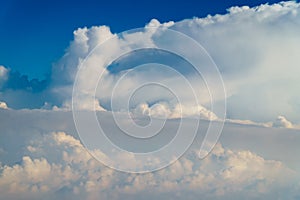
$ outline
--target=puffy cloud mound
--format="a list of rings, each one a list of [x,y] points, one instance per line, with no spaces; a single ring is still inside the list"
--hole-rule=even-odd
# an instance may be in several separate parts
[[[8,109],[8,107],[6,103],[5,102],[1,102],[0,100],[0,109]]]
[[[297,55],[299,39],[299,3],[293,2],[283,2],[277,4],[260,6],[252,8],[246,7],[233,7],[228,10],[228,14],[189,19],[174,23],[172,22],[162,24],[156,20],[152,20],[146,27],[166,27],[183,32],[196,40],[205,47],[217,64],[224,80],[228,96],[228,117],[235,119],[248,119],[256,121],[271,121],[279,112],[294,120],[298,120],[297,115],[300,110],[298,103],[300,98],[297,86],[299,82],[298,76],[299,72]],[[70,93],[75,74],[86,55],[98,44],[114,36],[106,26],[79,29],[74,32],[74,40],[65,56],[53,69],[53,76],[58,78],[57,82],[69,83],[54,88],[58,95],[63,95],[62,100],[70,102]],[[127,95],[126,91],[139,85],[145,80],[154,80],[148,77],[159,77],[155,80],[167,79],[179,92],[186,91],[178,78],[158,66],[151,71],[146,69],[133,73],[124,80],[121,88],[117,92],[117,97],[121,105]],[[144,32],[130,33],[123,38],[116,37],[106,51],[116,52],[127,44],[147,44],[155,46],[159,41],[154,38],[155,31],[150,31],[146,28]],[[120,77],[118,73],[122,75],[122,71],[113,74],[105,69],[105,80],[99,88],[102,88],[96,96],[99,100],[101,105],[109,109],[108,102],[113,86]],[[144,96],[135,105],[154,100],[151,104],[164,101],[172,107],[176,107],[176,103],[173,103],[165,92],[156,92],[146,89],[142,92]],[[207,90],[201,81],[195,81],[196,88],[199,92],[200,105],[209,111],[210,107]],[[105,63],[100,50],[86,63],[98,63],[98,68],[105,68]],[[189,111],[196,105],[189,105],[189,98],[184,102],[180,102],[184,108],[185,117],[188,113],[194,114]],[[180,45],[192,55],[194,50],[184,44]],[[93,70],[83,73],[87,77],[91,77]],[[256,109],[250,109],[255,105]],[[166,112],[171,109],[165,108]],[[59,75],[64,74],[65,78]],[[218,97],[214,97],[217,102]],[[85,104],[83,99],[82,104]]]
[[[294,127],[292,123],[293,122],[288,121],[284,116],[278,116],[276,120],[273,124],[274,127],[279,127],[290,128],[294,128]]]
[[[160,23],[156,20],[151,20],[142,31],[129,33],[120,38],[110,31],[109,26],[94,26],[90,28],[80,28],[74,31],[74,39],[69,46],[65,55],[53,66],[50,83],[47,87],[45,81],[31,80],[19,74],[12,75],[1,65],[0,72],[0,84],[7,83],[18,83],[18,87],[10,84],[6,84],[5,89],[0,95],[1,99],[9,104],[12,108],[29,107],[41,108],[47,101],[51,109],[53,106],[71,109],[71,103],[72,89],[76,73],[84,61],[89,66],[97,64],[97,69],[87,69],[79,79],[82,83],[81,87],[83,95],[80,102],[82,109],[91,109],[95,107],[99,110],[111,110],[109,101],[115,83],[128,69],[105,69],[110,63],[106,63],[107,59],[104,55],[113,55],[126,47],[130,50],[146,44],[154,48],[161,40],[155,36],[155,27],[168,28],[182,32],[196,40],[207,50],[218,66],[225,83],[228,96],[227,100],[228,106],[228,117],[232,119],[249,120],[261,122],[270,121],[280,114],[286,116],[291,120],[298,123],[299,104],[300,98],[298,90],[299,80],[298,54],[299,50],[300,16],[300,4],[294,1],[288,1],[270,5],[266,4],[252,8],[246,6],[229,8],[227,14],[188,19],[177,22]],[[123,110],[128,105],[123,102],[129,91],[152,77],[156,80],[164,80],[169,83],[182,95],[186,96],[181,105],[186,110],[184,115],[195,114],[190,109],[199,106],[211,111],[209,94],[204,82],[194,80],[194,76],[182,65],[176,69],[182,69],[194,83],[199,99],[199,105],[191,104],[186,88],[178,81],[178,77],[157,67],[142,70],[129,73],[128,77],[124,79],[117,93],[116,97],[119,110]],[[150,107],[159,102],[168,102],[170,113],[177,104],[166,92],[154,92],[150,88],[144,89],[142,97],[134,103],[133,108],[146,102]],[[104,78],[100,88],[96,93],[96,101],[90,102],[88,97],[93,96],[93,90],[91,90],[89,80],[94,77],[100,75],[94,71],[98,72],[104,70]],[[105,48],[105,52],[101,50],[94,52],[94,56],[85,61],[86,56],[99,44],[115,36],[110,45]],[[179,46],[187,51],[190,55],[194,55],[194,50],[187,44],[183,43]],[[222,101],[221,97],[214,96],[215,102]],[[18,101],[21,95],[24,101]],[[211,115],[219,116],[219,112]],[[215,88],[211,84],[209,88]],[[163,108],[168,112],[168,108]]]
[[[185,117],[191,117],[196,116],[194,117],[200,116],[201,119],[210,120],[218,120],[218,118],[214,113],[199,105],[197,106],[185,105],[177,104],[173,106],[172,104],[171,106],[166,102],[159,102],[155,104],[151,106],[150,106],[146,103],[142,103],[132,110],[133,115],[140,116],[150,116],[158,118],[166,118],[173,119]]]
[[[300,40],[298,36],[300,32],[300,11],[299,3],[292,1],[268,5],[262,5],[254,8],[244,7],[235,7],[228,9],[229,13],[224,15],[209,16],[205,18],[196,18],[192,20],[187,19],[174,25],[174,29],[182,31],[199,41],[207,50],[215,61],[219,68],[225,83],[227,93],[228,117],[234,119],[249,119],[255,121],[270,121],[280,114],[282,114],[294,121],[299,121],[298,115],[300,107],[298,102],[300,98],[297,86],[299,83],[298,75],[299,71],[297,55],[299,48],[298,44]]]
[[[201,162],[194,151],[188,153],[178,161],[169,167],[153,173],[141,174],[132,174],[120,173],[102,165],[93,158],[84,148],[79,140],[63,132],[55,132],[32,139],[28,145],[21,162],[16,164],[0,166],[0,195],[1,199],[60,199],[95,199],[100,197],[104,199],[145,199],[153,199],[153,195],[157,198],[169,197],[179,199],[194,199],[200,196],[206,199],[216,199],[247,196],[248,199],[264,198],[271,199],[280,193],[281,197],[288,199],[293,195],[297,194],[297,184],[294,172],[278,161],[264,159],[253,152],[227,149],[218,144],[210,155]]]

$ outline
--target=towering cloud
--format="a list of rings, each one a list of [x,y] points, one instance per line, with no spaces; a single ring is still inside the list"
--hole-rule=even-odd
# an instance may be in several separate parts
[[[300,98],[298,90],[299,80],[299,72],[298,61],[300,24],[299,3],[291,1],[268,5],[263,5],[252,8],[246,6],[229,8],[227,14],[188,19],[177,22],[160,23],[156,20],[150,21],[143,30],[136,32],[129,32],[121,37],[111,32],[108,26],[94,26],[90,28],[80,28],[74,31],[74,38],[63,57],[53,66],[51,77],[49,81],[28,80],[28,78],[19,74],[12,73],[1,65],[0,72],[1,100],[6,102],[14,108],[28,107],[33,108],[41,108],[46,101],[48,105],[71,109],[72,89],[76,74],[82,63],[90,65],[97,65],[99,71],[104,70],[103,80],[96,93],[96,101],[88,102],[85,98],[81,98],[82,108],[90,109],[95,107],[99,110],[111,110],[110,103],[112,91],[118,79],[131,68],[119,68],[113,65],[109,69],[105,69],[110,63],[106,63],[107,55],[112,55],[123,48],[133,49],[146,44],[155,48],[161,40],[155,33],[154,27],[168,28],[185,33],[201,44],[209,53],[217,65],[224,81],[227,94],[227,117],[233,119],[249,120],[261,122],[272,121],[276,116],[281,115],[287,116],[293,123],[299,123],[298,114],[300,110],[299,104]],[[178,77],[161,66],[156,65],[143,68],[127,74],[116,93],[117,105],[119,110],[124,110],[124,99],[128,96],[127,91],[140,85],[152,77],[156,80],[165,80],[177,90],[181,96],[188,90],[180,84]],[[204,82],[195,78],[195,74],[185,65],[181,63],[176,69],[187,76],[195,84],[199,100],[199,105],[194,105],[189,98],[184,99],[183,107],[188,108],[199,106],[211,111],[209,93]],[[177,104],[168,92],[155,92],[150,88],[144,88],[141,97],[132,103],[130,109],[135,110],[139,104],[148,103],[149,107],[160,102],[164,102],[173,110]],[[93,56],[85,60],[96,46],[113,37],[110,44],[105,47],[105,51],[100,51],[93,52]],[[80,78],[88,79],[100,75],[87,69]],[[183,42],[179,47],[185,49],[192,57],[195,50]],[[89,81],[83,81],[81,88],[89,88]],[[93,92],[86,89],[85,94],[90,97]],[[21,95],[25,101],[17,103],[16,101]],[[125,64],[133,64],[135,59],[129,61],[125,59]],[[214,100],[219,101],[219,96],[213,96]],[[210,89],[214,89],[214,85],[209,85]],[[184,111],[185,115],[191,111]],[[166,108],[164,112],[170,112]],[[170,42],[165,45],[172,45]]]

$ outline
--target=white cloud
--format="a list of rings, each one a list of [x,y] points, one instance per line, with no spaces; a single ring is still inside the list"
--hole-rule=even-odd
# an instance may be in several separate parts
[[[288,120],[283,116],[279,115],[281,116],[276,117],[278,118],[273,122],[255,122],[250,120],[246,120],[230,119],[226,119],[226,122],[243,125],[251,125],[265,127],[270,127],[283,128],[296,129],[300,129],[300,128],[299,124],[295,124]]]
[[[34,84],[27,79],[21,88],[10,88],[0,93],[1,99],[8,103],[17,101],[24,106],[30,103],[40,108],[46,102],[43,109],[57,110],[57,112],[43,110],[35,111],[4,110],[0,114],[1,131],[0,166],[0,199],[95,199],[100,196],[104,199],[151,199],[155,198],[192,199],[202,197],[206,199],[242,199],[246,197],[250,199],[262,198],[267,199],[292,199],[299,196],[299,173],[288,168],[298,169],[299,165],[295,159],[295,154],[298,150],[299,137],[297,130],[287,129],[269,129],[270,126],[293,128],[298,127],[291,122],[298,123],[300,109],[298,56],[300,39],[299,2],[284,2],[273,5],[263,5],[255,8],[243,7],[232,7],[228,14],[189,19],[178,22],[161,23],[152,19],[143,32],[130,33],[121,38],[115,38],[111,44],[105,48],[105,52],[100,51],[86,61],[92,70],[86,70],[79,78],[81,84],[80,88],[84,95],[80,99],[80,108],[89,110],[95,106],[99,110],[110,109],[108,101],[115,83],[127,70],[115,75],[105,70],[101,90],[97,91],[95,100],[90,101],[92,94],[91,79],[95,78],[107,63],[104,55],[117,55],[128,44],[129,50],[146,44],[155,47],[157,41],[152,36],[155,31],[151,28],[159,26],[172,28],[186,33],[201,43],[206,48],[218,65],[223,76],[228,94],[228,122],[239,123],[238,128],[227,122],[226,132],[222,138],[224,142],[238,147],[230,149],[219,144],[205,160],[199,162],[197,153],[191,151],[167,169],[142,175],[118,173],[96,162],[84,149],[80,141],[75,138],[75,131],[71,113],[62,111],[70,110],[72,89],[76,73],[84,59],[96,45],[114,36],[107,26],[83,28],[74,31],[74,39],[63,58],[54,65],[49,90],[36,94],[31,91]],[[179,96],[187,97],[181,102],[182,113],[179,105],[168,91],[145,88],[132,103],[132,111],[138,114],[172,118],[184,116],[193,116],[199,114],[205,119],[217,119],[217,114],[211,112],[209,103],[210,99],[204,84],[191,75],[192,83],[198,87],[200,104],[196,105],[190,99],[190,91],[186,89],[175,75],[160,66],[151,66],[154,68],[134,71],[123,81],[117,93],[117,109],[122,110],[126,105],[124,103],[129,91],[150,80],[162,80],[176,90]],[[0,65],[0,87],[9,80],[9,70]],[[134,157],[119,156],[125,164],[132,165],[141,164],[135,162]],[[181,47],[193,55],[193,50],[182,43]],[[275,123],[266,122],[281,114]],[[252,128],[248,125],[260,125],[268,128]],[[7,108],[6,103],[1,102],[0,107]],[[111,128],[112,122],[107,121],[106,126]],[[277,147],[280,143],[287,148],[282,149]],[[59,132],[44,134],[54,129]],[[73,136],[64,133],[73,132]],[[14,141],[13,145],[7,141]]]
[[[134,115],[141,116],[151,116],[157,118],[166,118],[173,119],[185,117],[198,117],[202,119],[209,120],[218,120],[218,117],[212,112],[200,105],[183,105],[179,104],[171,105],[167,103],[169,102],[159,102],[155,104],[151,106],[150,106],[146,103],[142,103],[140,104],[135,108],[131,111]]]
[[[184,20],[176,23],[172,22],[162,24],[156,20],[152,20],[146,27],[145,32],[128,33],[122,38],[115,38],[110,46],[106,47],[107,52],[99,51],[86,61],[89,67],[97,63],[98,69],[94,68],[83,73],[81,89],[85,89],[85,94],[91,94],[89,82],[85,78],[94,76],[105,67],[106,63],[103,55],[112,56],[121,52],[123,47],[132,48],[146,44],[156,46],[159,39],[152,37],[155,32],[148,27],[167,27],[183,32],[196,40],[206,48],[216,62],[224,79],[227,92],[229,96],[227,100],[228,104],[228,116],[233,119],[250,120],[261,122],[270,121],[281,112],[296,122],[300,108],[297,103],[300,97],[297,89],[299,69],[296,67],[298,62],[297,56],[300,30],[298,25],[299,21],[299,4],[295,2],[284,2],[276,4],[259,6],[252,8],[246,7],[233,7],[228,10],[229,14],[211,16]],[[54,68],[54,76],[58,78],[57,82],[65,83],[52,89],[58,95],[63,95],[62,100],[70,102],[71,95],[70,90],[73,83],[75,74],[83,60],[96,45],[114,36],[106,26],[79,29],[74,32],[74,40],[65,56]],[[153,80],[153,77],[159,77],[155,80],[167,79],[176,91],[183,93],[187,91],[180,83],[178,78],[169,73],[162,73],[160,69],[154,67],[155,71],[144,70],[133,72],[122,82],[122,86],[117,92],[117,97],[120,106],[127,95],[127,91],[141,84],[147,80]],[[105,69],[104,74],[104,80],[99,91],[96,96],[100,101],[100,105],[107,108],[109,99],[114,85],[121,75],[108,73]],[[210,110],[209,96],[204,85],[190,76],[199,91],[200,107]],[[170,97],[164,93],[155,93],[145,89],[144,96],[136,105],[141,104],[156,96],[157,101],[170,103]],[[193,50],[183,44],[182,47],[193,55]],[[191,112],[190,105],[184,107],[186,115]],[[188,105],[190,99],[184,99],[183,105]],[[85,103],[83,98],[81,104],[93,105],[90,103]],[[65,82],[70,83],[67,88]],[[59,75],[64,74],[65,78]],[[219,97],[214,97],[216,101]],[[251,109],[255,105],[256,109]]]
[[[229,118],[246,120],[247,119],[260,122],[273,120],[276,115],[283,114],[294,121],[298,121],[299,105],[299,94],[297,86],[300,82],[298,77],[299,71],[297,57],[299,38],[300,29],[299,22],[299,3],[293,2],[283,2],[278,4],[268,5],[264,5],[253,8],[243,7],[236,7],[229,9],[229,13],[225,15],[208,16],[207,18],[197,18],[176,23],[173,27],[191,36],[201,43],[206,48],[213,58],[220,69],[224,80],[228,97],[228,112]]]
[[[105,46],[105,51],[98,50],[90,57],[86,61],[87,66],[97,66],[89,70],[85,70],[81,77],[78,77],[80,81],[80,88],[84,94],[79,103],[83,109],[91,109],[95,103],[98,110],[109,109],[109,100],[114,84],[126,71],[117,74],[113,74],[104,69],[108,57],[118,55],[125,50],[129,50],[147,45],[154,47],[160,42],[160,37],[153,37],[156,27],[168,28],[180,31],[190,36],[204,46],[217,64],[224,80],[228,96],[227,100],[228,106],[228,118],[235,119],[256,121],[260,123],[270,121],[275,117],[282,114],[298,124],[298,114],[300,110],[299,102],[300,98],[297,86],[299,85],[299,75],[298,61],[300,24],[299,23],[299,3],[291,1],[268,5],[263,5],[252,8],[246,6],[229,8],[227,14],[188,19],[182,21],[161,23],[154,19],[149,22],[143,31],[128,33],[119,38],[111,32],[109,26],[94,26],[90,28],[80,28],[74,31],[74,38],[63,57],[53,66],[50,85],[46,91],[32,94],[26,88],[32,88],[33,83],[29,81],[21,88],[15,91],[9,89],[1,94],[1,98],[14,108],[27,106],[41,108],[46,101],[52,106],[70,109],[72,89],[76,73],[81,64],[94,47],[110,38],[115,37],[110,44]],[[190,103],[189,92],[181,83],[178,77],[168,71],[154,67],[155,70],[143,70],[132,73],[125,79],[116,97],[121,105],[125,108],[124,100],[127,90],[134,88],[147,80],[165,80],[169,82],[179,95],[187,97],[181,103],[188,109],[185,114],[190,113],[189,107],[194,107]],[[149,103],[166,102],[174,107],[173,99],[164,92],[156,93],[148,88],[143,91],[144,97],[135,102],[135,106],[145,102],[149,99],[156,101]],[[205,85],[194,77],[189,75],[198,93],[199,106],[211,111],[210,97]],[[96,94],[96,101],[91,102],[87,100],[94,96],[90,80],[99,77],[100,70],[104,70],[104,75],[101,87]],[[183,43],[180,47],[193,56],[197,56],[188,44]],[[0,72],[2,79],[7,76],[7,69],[1,65]],[[25,101],[16,103],[16,99],[21,96]],[[214,100],[218,101],[220,97],[214,95]],[[214,88],[211,84],[209,87]]]
[[[274,127],[279,127],[290,128],[294,128],[294,127],[292,123],[293,122],[288,121],[284,116],[278,116],[276,120],[273,124]]]
[[[256,122],[249,120],[245,120],[231,119],[227,119],[226,122],[237,124],[246,125],[252,125],[266,127],[272,127],[272,124],[274,123],[270,122],[264,122],[266,123],[260,122]]]
[[[6,103],[5,102],[1,102],[0,100],[0,109],[9,109]]]
[[[234,194],[242,196],[246,195],[250,199],[263,196],[272,200],[274,192],[288,189],[290,193],[286,193],[286,198],[297,194],[297,188],[293,189],[297,184],[294,172],[278,161],[264,159],[253,152],[241,150],[230,150],[218,144],[210,155],[202,161],[198,160],[197,154],[193,150],[169,167],[157,172],[140,175],[134,174],[119,173],[102,165],[92,158],[77,139],[63,132],[56,132],[33,139],[29,149],[36,148],[40,151],[27,151],[19,164],[5,165],[0,168],[0,197],[7,199],[45,199],[57,198],[88,199],[93,199],[100,196],[104,199],[120,199],[125,197],[138,199],[141,194],[147,199],[152,198],[154,193],[157,198],[163,198],[165,194],[171,197],[176,193],[176,199],[184,199],[188,193],[193,198],[201,196],[206,199],[227,198]]]

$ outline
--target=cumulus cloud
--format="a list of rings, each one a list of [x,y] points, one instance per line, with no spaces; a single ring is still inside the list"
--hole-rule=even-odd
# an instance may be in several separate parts
[[[4,66],[0,66],[0,76],[1,90],[24,90],[29,91],[34,93],[39,92],[45,89],[47,85],[47,80],[29,79],[27,75],[23,75],[21,74],[17,71],[13,71],[10,69],[5,68]]]
[[[52,71],[52,80],[50,88],[50,92],[54,98],[53,104],[60,107],[68,107],[71,103],[72,90],[76,74],[80,66],[83,61],[92,50],[99,44],[112,37],[113,35],[110,30],[108,26],[94,26],[90,28],[80,28],[74,31],[74,39],[71,43],[67,50],[66,54],[53,66]],[[85,72],[86,78],[93,75],[95,71],[91,70],[86,73]],[[98,68],[99,66],[101,69],[101,56],[97,59],[100,60]],[[83,104],[85,104],[83,99]]]
[[[198,154],[203,135],[202,131],[206,130],[209,122],[201,120],[199,132],[193,145],[180,160],[165,169],[152,173],[142,175],[122,173],[113,170],[102,165],[87,152],[78,138],[72,116],[72,112],[64,111],[36,110],[2,110],[0,114],[0,139],[0,199],[94,199],[100,196],[104,199],[153,199],[153,193],[158,200],[163,198],[182,199],[196,199],[201,197],[208,199],[227,199],[247,197],[253,200],[264,196],[264,199],[274,199],[278,194],[284,199],[289,199],[298,195],[299,169],[300,163],[296,155],[299,150],[299,131],[292,129],[283,129],[265,128],[254,126],[226,123],[220,142],[214,149],[212,153],[203,160],[199,159]],[[114,121],[108,116],[109,112],[99,112],[98,117],[103,129],[108,130],[107,134],[111,137],[116,136],[114,142],[120,142],[124,145],[132,144],[121,139],[119,128],[115,126]],[[140,165],[133,156],[118,155],[125,165]],[[175,127],[170,126],[170,130],[165,136],[171,135]],[[165,142],[163,136],[158,143]],[[145,145],[153,146],[158,144],[150,143]],[[279,149],[278,146],[285,146]]]
[[[274,127],[281,127],[288,128],[292,128],[294,127],[292,123],[293,122],[288,121],[284,116],[278,116],[276,120],[273,124]]]
[[[168,102],[159,102],[155,104],[151,106],[150,106],[146,103],[142,103],[132,110],[133,115],[140,116],[150,116],[158,118],[167,118],[172,119],[188,117],[200,117],[201,119],[210,120],[218,120],[218,117],[212,112],[200,105],[196,106],[188,105],[174,104],[176,105],[169,105]]]
[[[226,14],[189,19],[178,22],[161,23],[152,19],[143,30],[126,34],[120,37],[110,31],[109,26],[96,26],[89,28],[80,28],[74,31],[74,38],[63,57],[53,66],[50,80],[29,80],[28,77],[0,66],[0,109],[0,125],[1,129],[0,152],[0,199],[96,199],[100,198],[105,199],[197,199],[201,197],[207,199],[260,199],[294,199],[300,196],[299,171],[299,161],[294,159],[299,151],[299,131],[292,129],[298,126],[288,120],[297,123],[299,110],[299,72],[298,61],[300,24],[299,15],[300,4],[295,2],[284,2],[276,4],[254,7],[231,7]],[[153,116],[159,118],[175,118],[199,116],[209,120],[218,120],[218,113],[212,113],[210,105],[210,95],[203,80],[196,76],[184,61],[171,57],[167,57],[165,64],[169,64],[182,75],[190,80],[197,92],[198,104],[191,100],[192,92],[174,70],[156,64],[146,65],[136,70],[131,70],[131,64],[141,64],[129,56],[117,62],[108,63],[108,59],[118,55],[124,51],[146,46],[155,47],[161,40],[156,33],[155,27],[169,28],[183,32],[199,42],[206,48],[220,69],[228,94],[228,118],[221,140],[212,153],[202,161],[198,159],[198,145],[203,135],[198,134],[193,147],[187,153],[171,166],[157,172],[140,175],[120,173],[104,166],[91,157],[78,139],[70,110],[72,106],[72,90],[76,74],[84,61],[87,66],[78,77],[79,83],[78,88],[82,95],[78,96],[77,107],[85,110],[130,111],[136,116]],[[118,130],[109,116],[110,112],[96,113],[113,137]],[[103,72],[103,78],[94,98],[94,91],[90,81],[99,76],[99,72]],[[102,50],[96,50],[90,58],[85,59],[97,45],[104,42],[111,38],[111,43]],[[118,156],[126,165],[137,165],[134,156],[130,157]],[[156,82],[160,81],[169,88],[156,86],[139,88],[143,83]],[[194,56],[198,56],[188,44],[183,43],[179,46]],[[39,110],[7,110],[6,101],[11,108],[43,108]],[[200,128],[207,129],[208,121],[201,121]],[[152,54],[144,51],[145,55],[136,54],[137,58],[144,58]],[[123,78],[118,88],[113,88],[119,78]],[[168,55],[160,52],[154,56],[161,58]],[[179,103],[173,94],[172,90],[182,99]],[[267,122],[280,115],[275,123]],[[114,106],[110,101],[114,90]],[[131,93],[133,97],[129,102],[125,101]],[[214,96],[216,101],[222,101],[219,96]],[[272,126],[290,129],[268,128]],[[98,154],[105,156],[99,149]],[[283,149],[277,145],[285,145]]]
[[[11,107],[15,109],[28,108],[40,108],[43,104],[48,97],[49,99],[48,91],[46,91],[48,84],[48,76],[45,80],[31,79],[26,75],[21,75],[18,71],[14,71],[10,69],[0,65],[0,99],[8,103]]]
[[[131,68],[122,69],[115,66],[126,64],[135,64],[134,57],[129,61],[116,63],[109,69],[104,68],[112,63],[107,63],[108,59],[120,54],[126,50],[147,46],[155,48],[162,40],[155,31],[157,27],[173,29],[185,33],[203,45],[218,66],[225,83],[227,92],[228,118],[238,120],[249,120],[261,122],[270,121],[281,114],[298,123],[299,103],[300,98],[297,86],[299,82],[299,73],[297,53],[299,49],[299,3],[291,1],[270,5],[266,4],[252,8],[246,6],[229,8],[227,14],[188,19],[182,21],[162,23],[154,19],[147,24],[143,30],[136,32],[130,32],[120,37],[111,32],[109,26],[94,26],[90,28],[80,28],[74,31],[74,38],[63,57],[53,65],[51,77],[47,86],[46,82],[35,80],[30,80],[26,77],[16,73],[12,73],[2,66],[1,71],[1,80],[6,80],[6,89],[1,94],[1,98],[14,108],[27,107],[41,108],[46,101],[53,106],[61,108],[69,109],[71,104],[72,89],[77,71],[84,61],[87,67],[79,78],[79,88],[83,95],[79,99],[83,109],[89,109],[95,106],[100,110],[111,110],[109,101],[116,81]],[[175,74],[158,66],[150,66],[132,72],[123,80],[122,85],[117,92],[116,98],[119,102],[119,111],[125,108],[124,98],[130,90],[147,81],[165,80],[182,96],[187,97],[181,102],[184,108],[190,108],[196,106],[191,103],[189,91]],[[210,96],[205,84],[196,77],[184,62],[177,60],[180,66],[176,66],[171,60],[175,59],[167,56],[168,63],[182,74],[186,75],[196,89],[199,106],[211,111]],[[177,104],[167,92],[153,92],[153,89],[147,88],[143,91],[144,97],[135,101],[133,107],[146,102],[150,107],[159,102],[165,102],[175,108]],[[103,72],[103,79],[96,93],[96,100],[90,101],[94,91],[89,81],[99,76],[99,72]],[[94,52],[92,56],[85,60],[94,48],[109,39],[111,39],[110,44],[105,46],[105,51],[100,49]],[[195,53],[191,46],[183,42],[180,46],[193,57]],[[19,96],[23,96],[24,102],[16,102]],[[215,94],[214,98],[216,102],[223,100]],[[210,85],[211,90],[216,87],[214,85]],[[221,114],[214,112],[217,116]],[[191,112],[186,110],[186,114]]]
[[[229,118],[236,119],[248,119],[256,121],[268,121],[273,120],[276,115],[283,114],[293,120],[299,120],[297,116],[300,108],[296,102],[299,97],[297,90],[299,69],[297,66],[297,57],[299,38],[299,3],[292,2],[283,2],[271,5],[262,5],[254,8],[244,7],[234,7],[228,10],[229,14],[221,15],[209,16],[205,18],[197,18],[176,23],[173,27],[191,36],[201,43],[208,51],[214,59],[220,70],[224,80],[228,97],[227,101]],[[280,51],[285,48],[285,52]]]
[[[201,196],[207,199],[229,198],[233,195],[256,199],[262,196],[272,199],[275,191],[290,189],[296,184],[295,173],[279,161],[269,160],[249,151],[227,149],[218,143],[211,155],[202,161],[198,160],[195,150],[191,151],[178,161],[169,167],[157,172],[140,175],[134,174],[119,173],[102,165],[91,156],[84,148],[80,141],[64,132],[53,132],[48,134],[32,139],[21,161],[16,164],[1,166],[0,175],[0,184],[1,198],[10,199],[49,199],[56,198],[61,199],[65,198],[80,199],[94,199],[100,196],[104,199],[138,199],[142,194],[146,200],[153,198],[153,193],[158,198],[162,198],[166,195],[178,199],[186,199],[187,194],[189,200]],[[291,193],[285,193],[287,198],[291,195],[297,195],[297,189]]]
[[[195,110],[205,110],[210,108],[204,108],[203,102],[208,103],[209,95],[204,82],[194,81],[195,77],[191,77],[193,84],[198,86],[195,90],[200,101],[200,105],[193,105],[191,98],[193,92],[187,83],[184,83],[180,73],[158,64],[152,64],[140,67],[138,69],[130,71],[124,70],[117,70],[113,68],[108,69],[104,68],[109,65],[108,59],[125,52],[124,50],[131,50],[148,46],[157,47],[153,38],[156,33],[155,27],[171,27],[174,23],[169,23],[161,24],[156,20],[152,20],[144,29],[137,32],[127,33],[121,36],[112,35],[108,27],[103,26],[96,28],[103,30],[102,32],[93,31],[96,27],[89,29],[78,29],[74,34],[74,40],[68,52],[57,65],[53,68],[55,72],[68,76],[53,83],[54,87],[53,92],[62,99],[60,105],[70,105],[71,99],[71,91],[77,70],[81,70],[77,78],[76,90],[80,93],[78,97],[78,101],[74,102],[79,109],[91,109],[94,107],[84,105],[93,105],[91,100],[95,95],[100,103],[99,107],[103,107],[107,110],[114,110],[110,106],[110,100],[114,97],[117,111],[125,110],[131,108],[127,108],[126,101],[134,91],[140,86],[151,82],[165,84],[168,90],[171,88],[176,95],[181,96],[180,103],[187,104],[184,108],[193,107],[199,107]],[[172,94],[161,89],[157,90],[150,87],[145,87],[139,97],[133,100],[134,106],[145,102],[149,102],[154,105],[158,102],[165,102],[172,107],[176,107],[179,103],[173,103],[174,97]],[[122,60],[115,65],[135,65],[135,57],[129,59],[125,56],[125,61]],[[108,46],[101,49],[97,49],[90,54],[94,47],[109,38],[111,38],[109,44],[103,44]],[[95,94],[94,84],[91,80],[98,79],[101,72],[103,76],[99,86]],[[100,41],[96,40],[97,43],[90,42],[90,38],[99,37],[98,34],[102,34],[106,35],[105,39]],[[56,87],[61,81],[65,82],[60,86]],[[168,58],[171,63],[177,62],[173,60]],[[185,111],[185,116],[192,110]],[[146,52],[147,56],[154,52]],[[161,58],[160,52],[155,54]],[[182,66],[181,71],[185,71],[184,66]],[[142,59],[144,55],[137,55]],[[81,66],[84,59],[85,66]],[[155,110],[159,112],[157,105]],[[69,65],[69,58],[72,62]],[[89,81],[85,78],[89,76]],[[115,87],[118,82],[118,87]],[[184,61],[178,60],[182,63]]]
[[[284,2],[271,5],[263,5],[253,8],[245,7],[233,7],[228,10],[228,14],[211,16],[184,20],[179,22],[162,24],[156,20],[152,20],[146,27],[145,31],[127,34],[122,38],[117,37],[106,50],[110,52],[104,55],[112,55],[124,47],[134,48],[130,44],[141,46],[146,43],[155,47],[160,40],[154,37],[155,31],[146,29],[149,27],[166,27],[183,32],[199,42],[205,47],[217,64],[223,77],[228,95],[228,117],[234,119],[250,120],[263,122],[272,120],[276,116],[281,113],[296,121],[299,108],[297,102],[299,96],[297,90],[299,69],[296,67],[298,62],[296,53],[298,48],[299,38],[299,4],[295,2]],[[68,52],[61,61],[65,67],[57,67],[63,70],[62,74],[66,74],[71,87],[74,76],[81,62],[96,44],[90,41],[102,42],[114,36],[106,26],[80,29],[73,33],[75,38]],[[162,73],[163,69],[154,68],[154,71],[144,70],[133,72],[122,82],[123,84],[117,95],[121,103],[129,89],[141,84],[152,77],[157,77],[168,80],[179,93],[186,90],[182,85],[178,84],[178,77],[174,77],[170,72]],[[108,102],[114,85],[125,71],[115,71],[113,75],[109,70],[105,70],[105,81],[101,83],[100,90],[96,95],[102,106],[109,110]],[[153,99],[153,95],[158,97],[151,104],[165,101],[170,104],[170,97],[164,93],[155,93],[145,89],[144,94],[144,99],[140,99],[136,106]],[[210,110],[209,95],[201,81],[195,81],[199,92],[200,106]],[[89,58],[88,64],[97,63],[100,70],[107,64],[102,57],[104,52],[98,51],[93,58]],[[180,45],[193,55],[193,50],[184,43]],[[66,63],[66,58],[71,59],[73,64]],[[83,76],[92,76],[87,71]],[[88,83],[84,83],[84,88],[89,88]],[[91,39],[103,36],[100,40]],[[217,102],[219,97],[214,97]],[[250,109],[255,105],[256,109]],[[68,93],[58,92],[65,95]],[[183,104],[188,103],[187,99]],[[176,106],[175,102],[172,107]]]
[[[5,102],[1,102],[0,100],[0,109],[8,109],[8,107],[6,103]]]

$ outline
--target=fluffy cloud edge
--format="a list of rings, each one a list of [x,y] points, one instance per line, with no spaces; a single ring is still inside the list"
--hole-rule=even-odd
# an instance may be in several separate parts
[[[271,196],[274,191],[295,187],[299,187],[296,177],[296,172],[288,168],[280,161],[268,160],[252,152],[245,150],[233,150],[225,148],[220,144],[217,144],[212,153],[205,159],[201,161],[196,159],[198,158],[193,150],[169,167],[153,173],[141,174],[132,174],[120,173],[104,166],[94,159],[84,148],[80,141],[64,132],[53,132],[33,139],[27,149],[20,163],[12,165],[1,165],[0,170],[0,185],[1,197],[8,199],[38,199],[42,197],[46,199],[68,197],[75,199],[93,199],[99,195],[106,199],[119,199],[126,195],[132,198],[140,194],[149,195],[154,192],[158,195],[171,194],[177,191],[177,198],[182,198],[188,193],[195,196],[203,195],[209,199],[227,197],[231,194],[237,194],[251,198],[256,198],[260,196]],[[292,195],[296,195],[298,190],[296,188]]]

